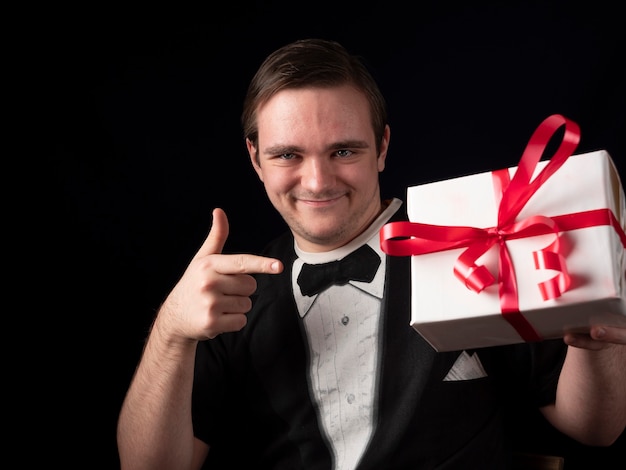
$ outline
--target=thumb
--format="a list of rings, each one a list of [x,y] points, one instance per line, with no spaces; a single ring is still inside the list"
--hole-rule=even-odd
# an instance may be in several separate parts
[[[227,217],[224,211],[219,208],[215,208],[212,213],[213,219],[211,228],[209,234],[196,254],[195,254],[194,259],[212,254],[218,254],[222,252],[229,233],[229,226]]]

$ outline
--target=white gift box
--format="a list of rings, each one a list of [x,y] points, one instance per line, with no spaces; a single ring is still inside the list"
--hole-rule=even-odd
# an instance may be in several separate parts
[[[617,226],[602,224],[562,231],[559,251],[564,258],[571,281],[569,288],[558,297],[544,300],[537,285],[556,274],[552,269],[535,269],[532,252],[543,248],[555,239],[555,234],[545,234],[506,240],[506,245],[511,257],[517,288],[519,312],[542,339],[561,338],[566,331],[587,332],[591,324],[626,325],[626,256],[624,230],[626,215],[624,192],[611,157],[605,150],[571,156],[539,187],[516,217],[516,222],[534,216],[553,217],[607,208],[617,221]],[[476,264],[485,266],[497,281],[478,292],[469,289],[453,272],[456,259],[467,249],[462,247],[411,256],[411,281],[412,325],[438,352],[518,343],[526,341],[503,315],[498,287],[498,264],[500,248],[497,243],[477,259]],[[455,227],[491,228],[497,225],[498,203],[495,198],[492,171],[409,187],[407,191],[407,209],[410,222]],[[548,162],[539,161],[534,174],[538,174]],[[512,167],[507,169],[512,179],[517,167]]]

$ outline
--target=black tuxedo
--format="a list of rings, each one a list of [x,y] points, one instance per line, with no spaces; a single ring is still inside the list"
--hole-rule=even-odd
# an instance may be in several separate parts
[[[557,379],[564,351],[561,341],[482,349],[476,351],[488,375],[477,380],[443,381],[461,352],[437,353],[410,325],[410,257],[391,257],[388,261],[381,315],[383,319],[379,349],[381,366],[377,382],[378,398],[373,436],[358,469],[508,469],[510,449],[504,419],[511,403],[516,407],[520,400],[531,400],[536,407],[553,401]],[[291,283],[291,265],[296,258],[291,233],[286,233],[267,248],[265,254],[282,259],[286,268],[280,275],[257,275],[258,286],[246,327],[240,332],[226,334],[198,345],[193,401],[195,435],[211,445],[209,460],[213,465],[224,464],[223,468],[332,469],[332,457],[318,421],[318,413],[310,392],[307,337],[293,298]]]

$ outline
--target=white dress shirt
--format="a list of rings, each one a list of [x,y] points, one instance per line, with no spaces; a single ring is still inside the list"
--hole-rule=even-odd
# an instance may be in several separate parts
[[[393,199],[388,206],[366,231],[348,244],[333,251],[322,253],[303,252],[296,244],[295,250],[299,258],[294,263],[292,274],[292,283],[295,300],[307,333],[311,359],[310,366],[310,384],[314,400],[318,404],[322,427],[332,445],[335,470],[350,470],[355,468],[365,450],[373,431],[377,379],[381,299],[383,295],[386,263],[385,256],[380,247],[379,231],[402,204],[401,200]],[[324,263],[341,259],[365,243],[369,244],[381,257],[382,261],[372,283],[352,281],[342,286],[335,285],[311,297],[302,295],[296,280],[304,263],[315,264]]]

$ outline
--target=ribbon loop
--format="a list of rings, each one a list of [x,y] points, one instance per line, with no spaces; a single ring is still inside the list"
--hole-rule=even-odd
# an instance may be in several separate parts
[[[498,226],[503,227],[512,223],[531,197],[544,182],[562,166],[575,150],[580,140],[580,128],[576,123],[559,114],[555,114],[548,117],[539,125],[532,135],[523,153],[516,171],[509,184],[503,192],[498,211]],[[561,126],[565,126],[563,138],[551,159],[539,174],[531,181],[533,175],[537,165],[551,140]]]

